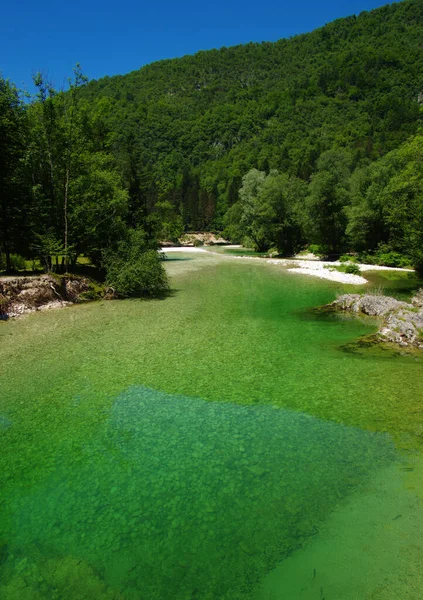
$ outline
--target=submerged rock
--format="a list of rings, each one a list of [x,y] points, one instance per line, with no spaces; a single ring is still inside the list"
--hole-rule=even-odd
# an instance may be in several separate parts
[[[341,296],[326,308],[337,310],[343,310],[379,317],[383,319],[382,325],[376,335],[378,341],[385,341],[395,343],[401,346],[412,346],[423,349],[423,293],[421,289],[409,304],[388,296],[365,294],[346,294]]]

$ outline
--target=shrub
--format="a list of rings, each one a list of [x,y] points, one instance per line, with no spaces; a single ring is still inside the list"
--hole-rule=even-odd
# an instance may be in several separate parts
[[[395,251],[390,251],[392,252],[382,253],[378,255],[379,260],[379,264],[386,266],[393,267],[399,267],[404,268],[410,266],[410,260],[406,257]]]
[[[309,252],[317,256],[320,256],[324,254],[324,253],[319,245],[315,244],[310,244],[308,247]]]
[[[345,269],[345,273],[349,274],[358,275],[361,273],[359,266],[356,264],[348,264]]]
[[[373,265],[379,265],[391,267],[402,268],[409,268],[412,266],[410,258],[398,252],[384,249],[381,249],[373,254],[369,254],[365,252],[361,253],[359,257],[360,262]]]
[[[133,230],[128,233],[127,239],[121,242],[116,251],[109,251],[104,254],[104,264],[106,271],[106,285],[112,288],[118,296],[124,297],[135,296],[158,296],[169,290],[167,275],[158,252],[148,247],[145,234],[142,230]]]
[[[107,269],[106,285],[114,289],[117,294],[122,297],[135,296],[154,296],[159,295],[168,289],[167,276],[161,260],[157,252],[153,250],[146,251],[148,252],[140,253],[137,257],[125,258],[115,256],[109,263]]]
[[[372,265],[377,264],[377,260],[376,256],[372,255],[367,252],[364,251],[358,255],[358,259],[360,263],[368,264]]]
[[[194,247],[199,247],[204,246],[204,242],[201,240],[196,238],[193,243]]]
[[[340,256],[339,260],[341,263],[350,262],[357,262],[357,257],[353,255],[345,254]]]

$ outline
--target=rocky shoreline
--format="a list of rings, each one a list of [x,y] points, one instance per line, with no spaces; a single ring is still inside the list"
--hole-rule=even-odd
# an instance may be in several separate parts
[[[31,312],[66,306],[72,304],[93,299],[96,295],[93,284],[88,278],[71,275],[62,276],[50,275],[42,275],[38,276],[25,276],[5,277],[0,279],[0,320],[6,320],[11,317],[18,317]]]
[[[333,302],[324,308],[330,310],[339,310],[376,317],[381,320],[381,325],[375,337],[375,341],[395,343],[402,347],[411,347],[423,349],[423,288],[412,299],[410,304],[388,296],[365,294],[343,294]]]

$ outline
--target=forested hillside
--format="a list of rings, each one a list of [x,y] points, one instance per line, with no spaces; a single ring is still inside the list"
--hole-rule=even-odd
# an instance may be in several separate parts
[[[17,161],[26,178],[28,207],[3,208],[3,231],[11,239],[7,243],[15,251],[30,253],[31,244],[17,243],[11,228],[41,233],[47,231],[76,254],[85,253],[100,261],[106,247],[116,245],[123,227],[132,230],[143,229],[148,239],[176,239],[183,230],[221,229],[234,241],[247,240],[261,250],[274,247],[286,255],[309,243],[318,244],[323,252],[334,253],[351,250],[407,254],[416,265],[421,261],[420,249],[423,236],[423,207],[421,178],[423,139],[419,130],[423,97],[423,1],[407,0],[334,22],[311,33],[274,43],[248,44],[155,63],[124,76],[109,77],[86,83],[80,72],[68,93],[56,93],[41,77],[38,82],[39,95],[29,107],[20,106],[27,140]],[[34,204],[41,203],[46,223],[33,226]],[[52,201],[58,214],[48,209]],[[19,201],[22,205],[22,173]],[[4,215],[9,214],[7,228]]]
[[[149,203],[165,199],[180,203],[185,226],[193,229],[222,225],[220,218],[236,197],[241,177],[252,167],[262,170],[277,169],[307,181],[316,169],[319,156],[325,151],[339,145],[352,151],[353,167],[374,160],[396,148],[417,130],[420,111],[418,97],[423,88],[423,3],[419,1],[395,4],[355,17],[338,20],[312,33],[274,43],[252,44],[199,53],[193,56],[156,63],[124,76],[91,81],[84,92],[103,114],[112,134],[112,146],[125,172],[128,183]]]

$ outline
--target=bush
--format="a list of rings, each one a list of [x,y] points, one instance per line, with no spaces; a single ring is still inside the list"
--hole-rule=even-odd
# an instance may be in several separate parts
[[[339,260],[341,263],[350,262],[357,262],[357,257],[353,255],[345,254],[340,256]]]
[[[104,264],[106,271],[106,285],[112,288],[118,296],[124,297],[135,296],[156,296],[161,295],[169,289],[167,275],[160,256],[157,251],[148,247],[145,233],[141,230],[133,230],[128,233],[127,239],[120,243],[117,251],[109,251],[104,254]]]
[[[322,256],[324,253],[319,245],[315,244],[310,244],[308,247],[308,251],[316,256]]]
[[[120,297],[139,296],[155,296],[160,295],[168,289],[168,285],[167,276],[161,260],[157,252],[152,250],[140,254],[136,257],[126,259],[117,256],[109,262],[107,269],[106,285],[112,288]]]
[[[387,253],[382,253],[378,255],[379,260],[379,264],[386,266],[392,267],[396,267],[405,268],[410,267],[410,260],[406,257],[397,252],[392,251]]]
[[[199,239],[195,239],[193,243],[194,247],[199,247],[204,246],[204,242],[203,241]]]
[[[361,253],[359,257],[360,262],[367,264],[385,266],[399,268],[409,268],[412,266],[410,258],[398,252],[390,250],[381,249],[373,254],[369,254],[365,252]]]
[[[358,256],[358,261],[361,263],[373,265],[378,263],[377,262],[376,256],[372,255],[367,252],[363,251],[365,252],[361,252]]]
[[[221,233],[222,237],[227,240],[234,244],[240,244],[242,240],[242,232],[241,232],[239,227],[234,225],[227,225],[223,231]]]
[[[358,275],[361,273],[359,266],[356,264],[348,264],[345,269],[345,273],[349,274]]]

